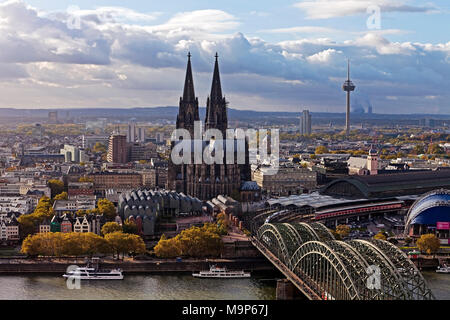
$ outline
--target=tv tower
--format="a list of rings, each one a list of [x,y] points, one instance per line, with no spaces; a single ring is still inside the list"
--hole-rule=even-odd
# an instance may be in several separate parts
[[[355,90],[355,86],[350,79],[350,63],[348,59],[348,66],[347,79],[344,83],[343,86],[343,90],[346,91],[347,95],[346,115],[346,135],[348,136],[350,133],[350,93]]]

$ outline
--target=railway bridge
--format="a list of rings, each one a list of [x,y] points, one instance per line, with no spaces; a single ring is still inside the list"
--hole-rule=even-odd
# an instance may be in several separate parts
[[[253,245],[309,299],[314,300],[431,300],[435,299],[420,272],[411,260],[398,248],[389,242],[381,240],[356,240],[342,241],[336,240],[331,232],[322,224],[317,222],[311,223],[297,222],[299,223],[263,223],[252,238]]]

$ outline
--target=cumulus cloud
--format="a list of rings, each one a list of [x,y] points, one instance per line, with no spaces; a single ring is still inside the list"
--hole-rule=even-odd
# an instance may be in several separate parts
[[[68,12],[42,12],[21,1],[11,1],[0,4],[0,93],[3,97],[0,107],[134,107],[168,105],[176,105],[183,86],[187,52],[191,50],[196,92],[203,105],[210,88],[215,52],[219,53],[223,88],[231,107],[261,110],[298,110],[299,105],[308,105],[312,111],[342,111],[346,99],[340,87],[346,75],[346,58],[352,59],[352,77],[357,87],[355,94],[369,99],[377,112],[403,112],[407,111],[428,112],[430,104],[443,106],[436,111],[448,113],[449,105],[450,43],[435,44],[408,42],[390,42],[381,31],[356,34],[354,39],[338,42],[328,38],[302,39],[272,43],[256,37],[249,37],[237,31],[240,23],[235,16],[220,10],[201,10],[176,14],[163,23],[153,24],[157,13],[140,13],[122,8],[111,7],[79,12],[81,18],[79,30],[67,26]],[[111,18],[105,19],[105,11]]]
[[[399,0],[309,0],[307,1],[302,1],[294,4],[294,6],[304,11],[309,19],[327,19],[336,17],[340,17],[364,13],[364,15],[369,7],[378,6],[382,12],[427,12],[436,11],[435,7],[430,5],[424,6],[412,5],[408,3],[411,1]]]

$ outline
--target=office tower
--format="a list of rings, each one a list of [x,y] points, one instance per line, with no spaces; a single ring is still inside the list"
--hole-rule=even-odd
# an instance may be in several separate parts
[[[300,134],[303,135],[310,135],[312,131],[311,128],[311,116],[309,112],[309,110],[304,110],[300,118]]]
[[[137,130],[137,141],[141,143],[145,143],[145,127],[139,127]]]
[[[136,141],[136,124],[133,122],[128,124],[127,136],[127,140],[125,140],[129,143],[132,143]]]
[[[127,136],[118,134],[114,134],[110,136],[109,143],[107,158],[107,161],[111,163],[127,163],[128,161]]]

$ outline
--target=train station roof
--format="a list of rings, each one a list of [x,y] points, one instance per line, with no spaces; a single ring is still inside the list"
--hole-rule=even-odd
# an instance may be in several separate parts
[[[283,197],[275,199],[270,199],[266,201],[269,205],[279,205],[285,207],[292,205],[298,207],[303,207],[307,206],[312,207],[316,209],[327,206],[348,203],[363,201],[365,201],[368,199],[349,199],[330,196],[318,194],[320,193],[315,192],[310,194],[292,195],[287,197]]]
[[[331,182],[321,190],[321,194],[324,195],[337,197],[352,198],[380,199],[411,195],[420,195],[433,190],[443,188],[450,189],[450,170],[442,169],[443,170],[425,171],[413,172],[415,171],[387,174],[360,176],[354,175],[342,179],[338,179]]]

